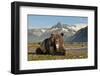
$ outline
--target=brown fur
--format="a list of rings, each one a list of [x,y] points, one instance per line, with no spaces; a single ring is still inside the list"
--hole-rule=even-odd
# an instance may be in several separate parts
[[[55,33],[51,34],[51,37],[44,40],[39,48],[37,48],[36,53],[39,54],[46,54],[59,55],[65,55],[64,41],[63,38],[63,33],[59,34],[60,33]]]

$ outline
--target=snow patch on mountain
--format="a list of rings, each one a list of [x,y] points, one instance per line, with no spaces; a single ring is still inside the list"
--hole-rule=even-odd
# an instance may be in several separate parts
[[[73,30],[76,31],[77,31],[87,26],[87,24],[75,24],[71,26],[68,26],[68,28]]]
[[[62,28],[62,31],[68,32],[68,29]]]
[[[43,33],[47,30],[42,29],[41,30]]]

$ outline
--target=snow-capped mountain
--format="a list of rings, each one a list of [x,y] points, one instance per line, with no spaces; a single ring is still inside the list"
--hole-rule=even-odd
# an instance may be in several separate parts
[[[73,25],[63,24],[59,22],[57,24],[52,26],[53,27],[47,28],[33,29],[28,29],[28,42],[30,43],[31,42],[35,42],[39,41],[39,42],[45,39],[46,38],[50,37],[51,33],[56,32],[60,33],[63,32],[64,34],[64,38],[65,40],[69,37],[74,35],[77,31],[87,26],[87,24],[75,24]]]
[[[32,35],[32,34],[35,35],[40,36],[47,30],[45,29],[30,29],[29,28],[28,33]]]
[[[69,29],[70,30],[77,31],[81,29],[82,28],[86,27],[88,25],[86,24],[74,24],[74,25],[62,24],[60,23],[61,22],[57,23],[57,25],[51,27],[54,28],[63,28],[67,30]]]

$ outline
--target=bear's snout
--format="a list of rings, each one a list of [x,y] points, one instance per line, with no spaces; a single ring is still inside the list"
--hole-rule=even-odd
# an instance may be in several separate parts
[[[56,44],[56,48],[58,49],[59,48],[59,44]]]

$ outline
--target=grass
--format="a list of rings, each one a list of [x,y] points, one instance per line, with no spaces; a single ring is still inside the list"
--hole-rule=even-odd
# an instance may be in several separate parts
[[[80,51],[82,50],[68,50],[66,51],[66,55],[61,56],[57,55],[39,55],[33,54],[31,53],[35,52],[36,48],[40,47],[40,45],[36,43],[32,43],[28,44],[28,61],[39,60],[52,60],[65,59],[83,59],[88,57],[88,52],[89,51],[85,50]],[[65,48],[81,48],[82,47],[87,48],[87,45],[83,43],[78,44],[80,43],[76,43],[72,44],[68,43],[69,44],[65,44]]]

